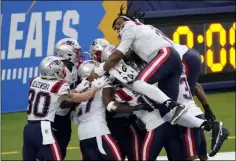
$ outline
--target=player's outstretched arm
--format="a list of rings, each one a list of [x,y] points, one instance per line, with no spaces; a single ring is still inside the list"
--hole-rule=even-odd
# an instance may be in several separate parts
[[[199,83],[196,83],[195,89],[195,93],[198,99],[201,103],[204,109],[205,113],[205,117],[207,120],[211,120],[212,121],[216,119],[216,118],[211,109],[208,103],[207,97],[202,87]]]
[[[93,87],[89,89],[85,92],[81,93],[70,93],[62,96],[64,97],[62,98],[64,101],[73,102],[79,103],[80,102],[84,102],[88,100],[94,96],[98,89],[96,86],[93,86]]]
[[[96,95],[97,90],[98,90],[104,87],[108,82],[108,78],[104,76],[100,78],[97,78],[99,79],[93,81],[92,83],[92,87],[85,92],[79,93],[71,93],[64,95],[63,96],[63,100],[70,102],[77,102],[77,103],[86,101],[93,97],[94,97],[95,93]],[[81,83],[83,83],[82,81]]]

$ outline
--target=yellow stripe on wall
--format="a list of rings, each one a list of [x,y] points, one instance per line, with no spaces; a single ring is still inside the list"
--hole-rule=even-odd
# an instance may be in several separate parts
[[[101,20],[100,24],[98,28],[102,31],[104,35],[104,39],[108,40],[111,44],[118,45],[119,43],[119,41],[116,35],[116,32],[112,29],[112,25],[113,21],[117,16],[117,15],[120,11],[120,7],[123,3],[125,8],[123,12],[126,12],[127,6],[127,1],[125,0],[121,0],[123,1],[105,1],[104,0],[103,5],[105,12],[105,14],[102,21]]]

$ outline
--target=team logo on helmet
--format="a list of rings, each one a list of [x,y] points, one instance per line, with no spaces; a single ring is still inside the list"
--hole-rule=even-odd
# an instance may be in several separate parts
[[[47,67],[50,67],[50,69],[52,65],[60,65],[61,61],[59,60],[55,60],[51,62]]]
[[[92,46],[98,45],[97,44],[97,42],[95,41],[93,41]]]
[[[68,40],[66,41],[61,44],[60,43],[60,47],[62,45],[68,45],[73,47],[75,44],[75,42],[73,41]]]

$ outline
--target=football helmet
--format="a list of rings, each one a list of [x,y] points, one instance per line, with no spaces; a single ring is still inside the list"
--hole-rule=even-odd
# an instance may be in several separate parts
[[[89,61],[83,61],[80,65],[78,69],[78,74],[81,79],[87,78],[92,72],[97,64],[98,64],[97,62],[92,60],[87,60]]]
[[[110,45],[110,44],[107,40],[100,38],[96,39],[95,39],[91,45],[90,48],[90,52],[92,60],[99,62],[101,62],[101,54],[103,50],[104,50],[106,46]]]
[[[77,41],[71,38],[65,38],[58,41],[55,46],[54,51],[56,55],[57,56],[61,58],[61,60],[68,60],[74,64],[78,63],[83,57],[83,55],[81,51],[81,47]]]
[[[61,61],[59,57],[53,56],[46,56],[41,62],[39,66],[40,73],[40,77],[44,79],[56,79],[60,80],[64,79],[66,75],[64,63]]]

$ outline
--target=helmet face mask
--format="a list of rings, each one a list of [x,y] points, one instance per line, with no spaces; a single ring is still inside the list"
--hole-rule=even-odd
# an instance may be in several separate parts
[[[92,58],[92,60],[99,62],[101,62],[101,58],[102,50],[96,50],[98,51],[93,51],[91,52]]]
[[[101,62],[101,55],[104,49],[109,45],[111,44],[106,40],[101,38],[97,38],[99,39],[95,39],[91,45],[90,48],[90,52],[92,60],[99,62]]]

